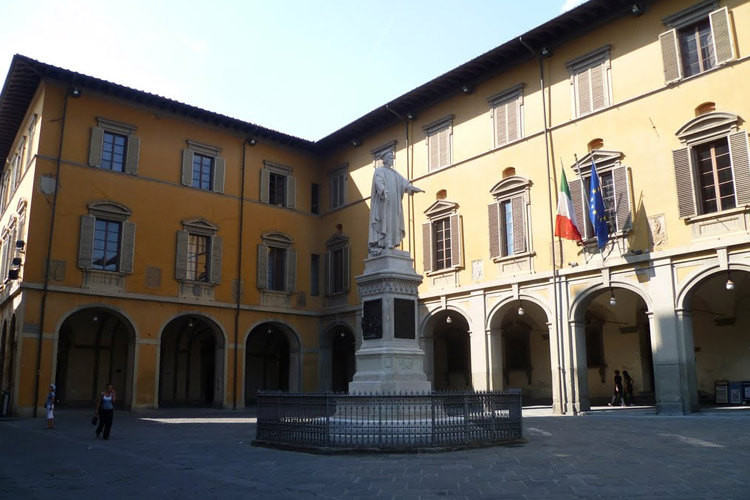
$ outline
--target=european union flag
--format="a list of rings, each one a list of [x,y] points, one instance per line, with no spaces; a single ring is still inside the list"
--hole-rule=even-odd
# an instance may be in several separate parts
[[[596,166],[592,157],[592,163],[590,187],[589,208],[589,215],[597,240],[599,250],[604,247],[608,241],[609,237],[609,229],[607,221],[607,216],[604,205],[599,178],[596,171]]]

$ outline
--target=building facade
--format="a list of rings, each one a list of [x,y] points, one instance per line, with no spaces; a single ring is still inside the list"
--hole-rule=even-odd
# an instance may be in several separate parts
[[[355,368],[354,351],[361,341],[361,307],[354,282],[366,257],[369,195],[375,157],[392,148],[399,171],[425,192],[404,199],[408,230],[403,245],[425,277],[420,289],[419,334],[428,376],[437,390],[522,388],[526,401],[552,404],[557,413],[576,413],[611,398],[614,369],[627,370],[635,380],[637,398],[664,412],[691,412],[712,398],[716,380],[750,380],[750,318],[741,305],[750,295],[750,166],[746,122],[750,109],[742,90],[750,41],[750,6],[745,1],[617,1],[591,0],[377,109],[315,143],[16,55],[0,98],[0,157],[4,158],[0,257],[2,330],[0,383],[7,411],[28,416],[38,410],[47,383],[55,382],[64,403],[87,404],[107,381],[114,383],[124,407],[137,409],[196,404],[238,409],[252,403],[257,388],[297,391],[345,390]],[[558,186],[565,171],[583,243],[553,237]],[[600,250],[587,212],[592,163],[597,165],[610,239]]]

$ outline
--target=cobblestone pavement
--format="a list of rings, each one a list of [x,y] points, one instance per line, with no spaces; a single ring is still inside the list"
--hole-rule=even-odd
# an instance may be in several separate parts
[[[603,408],[578,417],[552,416],[548,409],[524,409],[524,433],[527,443],[519,446],[486,448],[446,453],[324,456],[251,447],[255,429],[251,411],[163,410],[150,414],[116,413],[111,437],[109,441],[96,440],[88,411],[58,410],[55,430],[44,430],[45,419],[0,419],[0,499],[124,498],[233,499],[375,498],[379,499],[568,498],[750,498],[750,406],[731,410],[714,410],[688,416],[658,416],[649,408]]]

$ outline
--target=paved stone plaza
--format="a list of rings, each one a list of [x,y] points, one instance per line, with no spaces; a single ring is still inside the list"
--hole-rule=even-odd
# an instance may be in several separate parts
[[[650,408],[602,408],[580,417],[553,417],[548,409],[525,409],[524,430],[527,443],[520,446],[487,448],[445,453],[385,455],[346,455],[326,456],[251,447],[255,429],[251,413],[207,410],[166,410],[147,415],[117,412],[110,441],[96,440],[88,411],[59,410],[56,430],[44,430],[44,419],[0,419],[0,499],[130,498],[240,498],[277,499],[332,498],[453,498],[680,498],[750,498],[750,408],[712,410],[690,416],[656,416]]]

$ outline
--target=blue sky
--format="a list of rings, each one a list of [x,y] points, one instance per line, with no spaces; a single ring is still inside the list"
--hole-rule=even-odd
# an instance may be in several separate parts
[[[0,19],[4,20],[0,36],[0,71],[4,76],[15,52],[54,65],[157,94],[303,138],[317,140],[412,89],[560,14],[581,0],[451,0],[271,0],[261,1],[127,0],[31,0],[27,2],[0,0]]]

